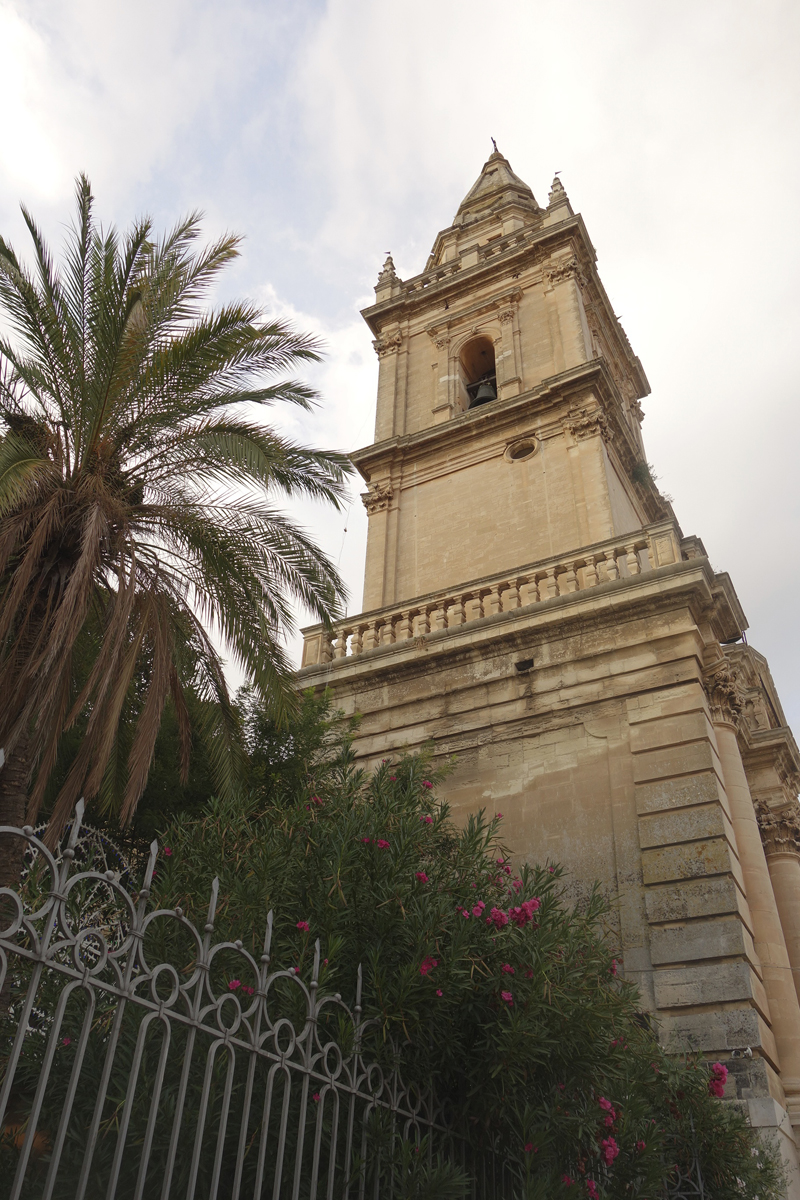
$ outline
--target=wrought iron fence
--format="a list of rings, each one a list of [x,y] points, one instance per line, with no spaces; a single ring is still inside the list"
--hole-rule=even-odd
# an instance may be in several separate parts
[[[126,856],[101,834],[82,825],[82,802],[59,854],[52,854],[32,828],[0,827],[0,835],[22,838],[26,846],[23,890],[0,889],[0,1200],[176,1200],[261,1200],[374,1200],[413,1195],[419,1185],[460,1169],[463,1188],[476,1200],[509,1200],[521,1190],[501,1154],[475,1150],[459,1134],[433,1095],[405,1085],[398,1065],[384,1066],[368,1057],[369,1036],[377,1024],[362,1017],[360,967],[355,1005],[319,990],[320,948],[317,941],[310,978],[271,964],[272,914],[268,914],[262,953],[257,959],[241,942],[213,941],[218,882],[213,881],[206,924],[199,931],[180,909],[147,909],[159,847],[153,842],[138,892]],[[672,1172],[664,1184],[664,1200],[710,1199],[697,1161],[687,1173]]]
[[[212,885],[207,922],[199,931],[180,910],[147,910],[158,845],[153,842],[140,891],[130,893],[121,868],[99,870],[81,837],[81,804],[61,855],[54,856],[31,829],[0,828],[0,835],[23,837],[28,845],[26,900],[10,889],[0,889],[0,1002],[2,1006],[4,1079],[0,1094],[0,1194],[12,1200],[100,1197],[115,1200],[269,1197],[371,1200],[396,1193],[398,1180],[436,1169],[437,1159],[462,1160],[464,1149],[434,1098],[405,1085],[400,1074],[364,1057],[365,1038],[374,1022],[362,1018],[360,969],[355,1007],[319,989],[320,948],[317,942],[311,976],[304,980],[293,968],[271,970],[272,913],[268,917],[260,959],[238,942],[212,942],[218,883]]]

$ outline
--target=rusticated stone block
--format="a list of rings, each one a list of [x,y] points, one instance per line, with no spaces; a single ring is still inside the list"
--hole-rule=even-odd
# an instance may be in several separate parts
[[[645,884],[731,872],[731,853],[727,842],[722,837],[662,848],[643,850],[642,855],[643,877]]]
[[[659,1009],[696,1006],[715,1003],[725,1003],[738,1000],[748,1000],[754,998],[754,981],[749,963],[739,961],[707,964],[654,971],[654,986],[656,1001]]]
[[[648,721],[643,721],[631,726],[631,748],[636,753],[643,751],[667,747],[682,743],[690,742],[709,737],[710,725],[703,711],[687,712]]]
[[[679,745],[635,755],[633,759],[634,781],[638,783],[684,775],[694,774],[715,769],[718,760],[710,742],[704,739],[696,742]]]
[[[719,878],[683,880],[647,889],[645,893],[646,910],[649,922],[672,922],[703,916],[731,914],[741,911],[742,903],[741,893],[731,876]]]
[[[667,1048],[679,1052],[688,1048],[718,1053],[727,1050],[749,1047],[760,1047],[763,1027],[755,1009],[749,1007],[663,1016],[660,1031],[661,1041]]]
[[[661,779],[651,782],[638,784],[636,788],[636,801],[638,814],[642,814],[705,803],[717,802],[721,797],[721,790],[716,773],[709,771],[703,773],[671,779]]]
[[[651,957],[654,964],[680,963],[705,959],[712,959],[724,957],[745,956],[747,950],[742,922],[736,917],[693,921],[681,926],[655,927],[651,928]]]
[[[648,815],[639,818],[639,828],[640,844],[643,849],[723,836],[728,833],[719,804],[707,805]]]

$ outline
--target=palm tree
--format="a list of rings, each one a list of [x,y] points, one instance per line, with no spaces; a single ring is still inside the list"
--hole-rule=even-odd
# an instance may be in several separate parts
[[[308,409],[316,396],[305,384],[281,377],[287,369],[318,356],[316,342],[243,302],[204,309],[210,286],[238,252],[238,237],[226,235],[208,247],[198,248],[199,218],[193,213],[161,239],[153,238],[150,219],[138,220],[125,236],[96,226],[90,184],[82,175],[77,182],[77,219],[67,236],[63,262],[57,267],[31,214],[22,210],[35,250],[35,270],[29,271],[0,237],[0,483],[0,735],[7,762],[0,772],[0,823],[34,822],[65,731],[83,713],[87,731],[53,806],[49,836],[54,840],[81,794],[91,798],[101,792],[118,763],[120,721],[133,710],[136,720],[125,765],[120,820],[129,823],[145,784],[164,705],[170,697],[181,725],[182,763],[186,772],[192,733],[184,691],[188,683],[204,701],[220,790],[231,785],[236,720],[215,641],[221,643],[278,711],[291,702],[291,668],[282,645],[297,601],[325,623],[337,613],[345,590],[334,566],[308,536],[275,507],[275,497],[302,494],[339,505],[350,466],[345,456],[297,446],[252,416],[255,407],[285,401]],[[84,669],[88,645],[94,647],[88,670],[74,671],[78,646]]]

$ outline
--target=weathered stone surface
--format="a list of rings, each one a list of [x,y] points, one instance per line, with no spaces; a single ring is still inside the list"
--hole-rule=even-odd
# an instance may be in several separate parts
[[[690,922],[681,925],[651,928],[650,947],[653,964],[678,963],[699,960],[709,961],[720,957],[743,956],[746,952],[742,922],[737,917],[722,917]]]
[[[365,479],[369,526],[363,612],[336,624],[333,640],[320,626],[308,631],[298,686],[330,687],[344,713],[363,715],[354,746],[366,768],[391,755],[430,746],[436,761],[457,760],[442,790],[458,821],[481,808],[504,814],[503,834],[517,861],[561,861],[570,900],[581,901],[596,879],[609,899],[611,934],[647,1007],[663,1015],[662,1034],[680,1050],[692,1046],[735,1063],[736,1093],[786,1146],[796,1172],[797,1156],[784,1108],[800,1123],[800,1069],[784,1070],[780,1060],[800,1065],[800,1015],[773,889],[750,808],[754,797],[769,810],[796,803],[800,759],[764,660],[746,645],[730,646],[747,624],[729,578],[713,572],[700,539],[683,537],[666,505],[635,468],[646,460],[639,419],[648,384],[598,282],[592,249],[561,188],[543,211],[500,154],[492,156],[453,224],[438,236],[425,271],[412,281],[381,273],[374,306],[364,311],[380,362],[375,443],[353,455]],[[774,856],[771,867],[785,925],[800,911],[800,865]],[[492,376],[498,399],[470,409],[477,371]],[[746,1070],[728,1052],[749,1046],[757,1053]],[[800,963],[800,939],[795,934],[791,954]]]

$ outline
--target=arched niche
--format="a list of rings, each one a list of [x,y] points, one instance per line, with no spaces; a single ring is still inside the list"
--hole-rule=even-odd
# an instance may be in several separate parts
[[[486,332],[469,337],[458,350],[459,385],[459,400],[462,411],[477,406],[476,401],[481,385],[488,385],[494,392],[493,400],[497,395],[497,380],[495,346],[493,339]],[[485,394],[477,403],[481,404],[487,402]]]

